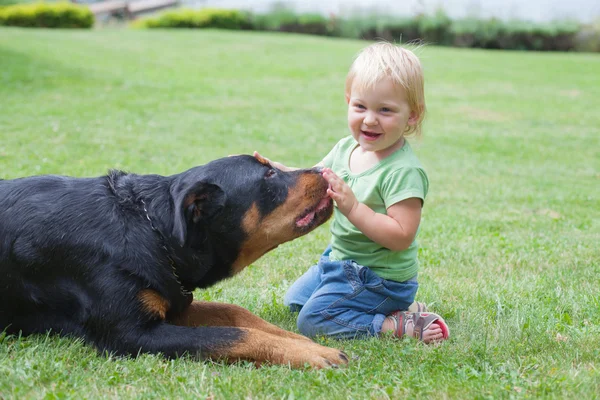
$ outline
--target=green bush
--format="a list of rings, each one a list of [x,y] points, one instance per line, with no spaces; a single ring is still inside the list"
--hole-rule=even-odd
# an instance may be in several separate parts
[[[364,39],[363,35],[370,29],[374,29],[375,23],[373,22],[374,18],[356,17],[347,18],[336,20],[336,25],[337,25],[339,34],[341,37],[357,39]]]
[[[329,19],[319,14],[309,13],[305,14],[300,14],[298,21],[297,30],[289,30],[292,31],[301,33],[312,34],[329,36],[333,35],[333,25],[331,24]],[[281,30],[285,31],[285,27]]]
[[[163,13],[155,17],[144,18],[134,22],[134,26],[140,28],[212,28],[236,30],[247,29],[251,29],[252,26],[250,22],[249,15],[243,12],[235,10],[206,8],[198,10],[188,9],[180,9]]]
[[[254,29],[264,31],[279,31],[281,26],[287,26],[299,23],[299,16],[292,10],[281,7],[283,8],[278,8],[268,13],[262,14],[253,14],[252,21]]]
[[[281,8],[265,14],[257,14],[252,19],[254,29],[261,30],[312,34],[326,36],[339,36],[336,25],[334,20],[329,19],[320,14],[312,13],[300,14],[298,15],[289,9]]]
[[[93,26],[94,22],[94,17],[90,10],[84,6],[63,2],[57,3],[37,3],[12,5],[0,8],[0,25],[26,27],[51,28],[89,28]]]
[[[593,52],[600,52],[600,18],[593,23],[583,26],[576,36],[575,41],[575,46],[578,51]]]
[[[19,4],[27,1],[23,0],[0,0],[0,7],[5,6]]]
[[[450,29],[452,37],[452,44],[461,47],[476,47],[494,49],[529,50],[556,51],[565,51],[572,50],[575,46],[575,38],[579,29],[579,24],[567,21],[544,24],[535,24],[524,21],[502,21],[495,19],[486,20],[465,19],[452,22]]]
[[[197,28],[252,29],[262,31],[272,31],[291,32],[372,40],[385,40],[396,43],[423,42],[430,44],[496,49],[554,51],[566,51],[583,48],[597,51],[600,34],[596,25],[587,28],[584,35],[580,33],[581,27],[577,23],[566,21],[543,24],[524,21],[504,21],[497,19],[482,20],[474,18],[451,20],[441,8],[432,15],[423,14],[410,18],[404,18],[391,15],[362,15],[345,18],[327,17],[315,13],[297,14],[283,4],[279,4],[267,14],[249,14],[235,10],[215,9],[180,9],[136,21],[133,25],[144,28]]]
[[[452,22],[448,15],[443,10],[438,9],[434,15],[421,15],[416,18],[416,22],[418,34],[419,37],[414,39],[419,39],[431,44],[442,45],[448,45],[452,43],[451,26]]]
[[[438,45],[446,45],[452,42],[449,35],[451,22],[450,18],[442,11],[438,10],[434,15],[420,15],[412,18],[387,16],[377,15],[364,18],[353,18],[342,23],[340,31],[343,33],[349,33],[351,37],[369,40],[385,40],[398,43],[404,43],[418,41],[422,41]]]
[[[362,17],[354,17],[337,21],[339,36],[367,40],[384,40],[397,43],[404,43],[415,40],[420,38],[418,28],[418,22],[413,18],[400,18],[375,14]]]
[[[452,44],[459,47],[501,48],[504,46],[511,46],[507,44],[501,45],[499,41],[506,40],[505,28],[503,23],[499,20],[495,19],[484,20],[480,20],[472,18],[458,20],[453,22],[450,27],[450,34],[452,38]]]
[[[437,45],[452,45],[460,47],[475,47],[493,49],[531,50],[550,51],[568,51],[575,48],[580,26],[576,23],[569,21],[565,21],[543,24],[524,21],[503,21],[496,19],[482,20],[471,18],[456,20],[451,20],[443,10],[438,10],[435,14],[431,15],[422,14],[412,18],[406,18],[376,15],[349,18],[340,22],[339,36],[372,40],[385,40],[398,43],[413,42],[417,41]],[[581,36],[581,42],[589,43],[596,36],[589,31],[585,36]]]
[[[470,18],[454,21],[450,29],[452,36],[453,40],[452,45],[458,47],[474,47],[478,39],[478,33],[480,26],[480,20]]]
[[[422,39],[419,29],[419,21],[414,18],[393,18],[395,19],[382,18],[378,22],[374,30],[372,28],[363,34],[364,39],[377,40],[385,40],[400,43],[404,43],[416,41]]]

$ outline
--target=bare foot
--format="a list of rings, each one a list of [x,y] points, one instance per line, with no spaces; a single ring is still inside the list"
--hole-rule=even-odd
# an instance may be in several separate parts
[[[395,335],[399,335],[404,329],[404,336],[414,337],[415,324],[419,317],[424,318],[427,316],[436,316],[436,314],[426,313],[396,312],[386,318],[383,323],[381,331],[383,333],[392,331]],[[428,326],[425,325],[422,334],[422,341],[427,344],[444,340],[448,338],[448,329],[441,317],[437,316],[438,318]],[[397,324],[404,324],[404,328],[403,328]]]

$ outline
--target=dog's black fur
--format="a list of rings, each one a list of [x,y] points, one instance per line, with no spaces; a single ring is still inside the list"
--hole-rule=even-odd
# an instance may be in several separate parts
[[[236,156],[220,159],[173,176],[141,175],[112,171],[106,176],[94,178],[78,178],[59,176],[40,176],[0,181],[0,332],[30,334],[50,331],[83,338],[100,349],[119,354],[136,354],[141,351],[176,356],[184,353],[227,356],[227,349],[245,340],[247,332],[240,328],[219,326],[203,327],[177,326],[168,322],[185,312],[192,300],[188,291],[209,286],[236,273],[250,262],[283,242],[305,234],[329,218],[332,211],[331,200],[319,208],[310,223],[297,224],[298,220],[325,201],[327,184],[316,169],[285,172],[274,169],[265,161],[249,156]],[[275,210],[290,206],[295,212],[289,221],[281,221],[274,229],[273,221],[263,224]],[[159,302],[140,302],[140,294],[149,290]],[[253,240],[247,227],[250,223],[263,235]],[[303,200],[289,206],[292,190]],[[253,253],[239,266],[241,253]],[[243,246],[260,246],[254,252]],[[262,243],[262,237],[270,239],[271,243]]]

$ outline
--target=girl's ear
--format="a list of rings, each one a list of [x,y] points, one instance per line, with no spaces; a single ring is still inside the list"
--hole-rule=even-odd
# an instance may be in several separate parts
[[[350,96],[349,92],[348,94],[347,92],[345,95],[345,100],[347,104],[349,104]]]
[[[420,118],[420,114],[419,113],[415,111],[411,111],[408,118],[407,125],[412,126],[417,124]]]

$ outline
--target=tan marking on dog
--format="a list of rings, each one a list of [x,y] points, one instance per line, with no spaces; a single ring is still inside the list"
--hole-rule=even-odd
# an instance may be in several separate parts
[[[300,368],[307,366],[318,369],[331,367],[333,365],[342,365],[347,364],[347,358],[341,351],[320,345],[311,341],[299,340],[277,336],[258,330],[250,328],[238,328],[244,331],[242,339],[217,353],[217,356],[226,358],[231,361],[240,360],[251,360],[258,364],[267,363],[271,364],[288,365],[294,368]]]
[[[163,320],[166,318],[166,315],[170,307],[170,302],[163,297],[158,293],[151,289],[144,289],[138,294],[138,298],[140,301],[144,310],[148,313],[152,315],[156,316]]]
[[[236,274],[266,253],[279,245],[300,236],[307,232],[301,233],[296,227],[296,219],[302,215],[306,209],[314,207],[326,194],[320,175],[314,174],[306,174],[299,177],[294,187],[290,187],[286,201],[270,213],[262,218],[256,204],[252,205],[243,218],[242,227],[248,238],[242,245],[238,257],[232,266],[232,273]]]
[[[170,322],[176,325],[183,326],[227,326],[253,328],[278,336],[303,340],[312,341],[309,338],[292,332],[287,331],[271,324],[242,307],[236,305],[223,303],[198,301],[193,301],[182,313],[171,320]]]
[[[209,194],[203,194],[199,195],[195,194],[190,194],[184,198],[183,204],[183,208],[184,210],[191,206],[194,203],[199,202],[198,206],[194,208],[194,216],[197,217],[201,217],[203,211],[201,206],[203,201],[204,201],[209,198]]]
[[[260,162],[262,164],[267,166],[271,166],[270,165],[269,161],[260,155],[255,155],[256,160]]]

